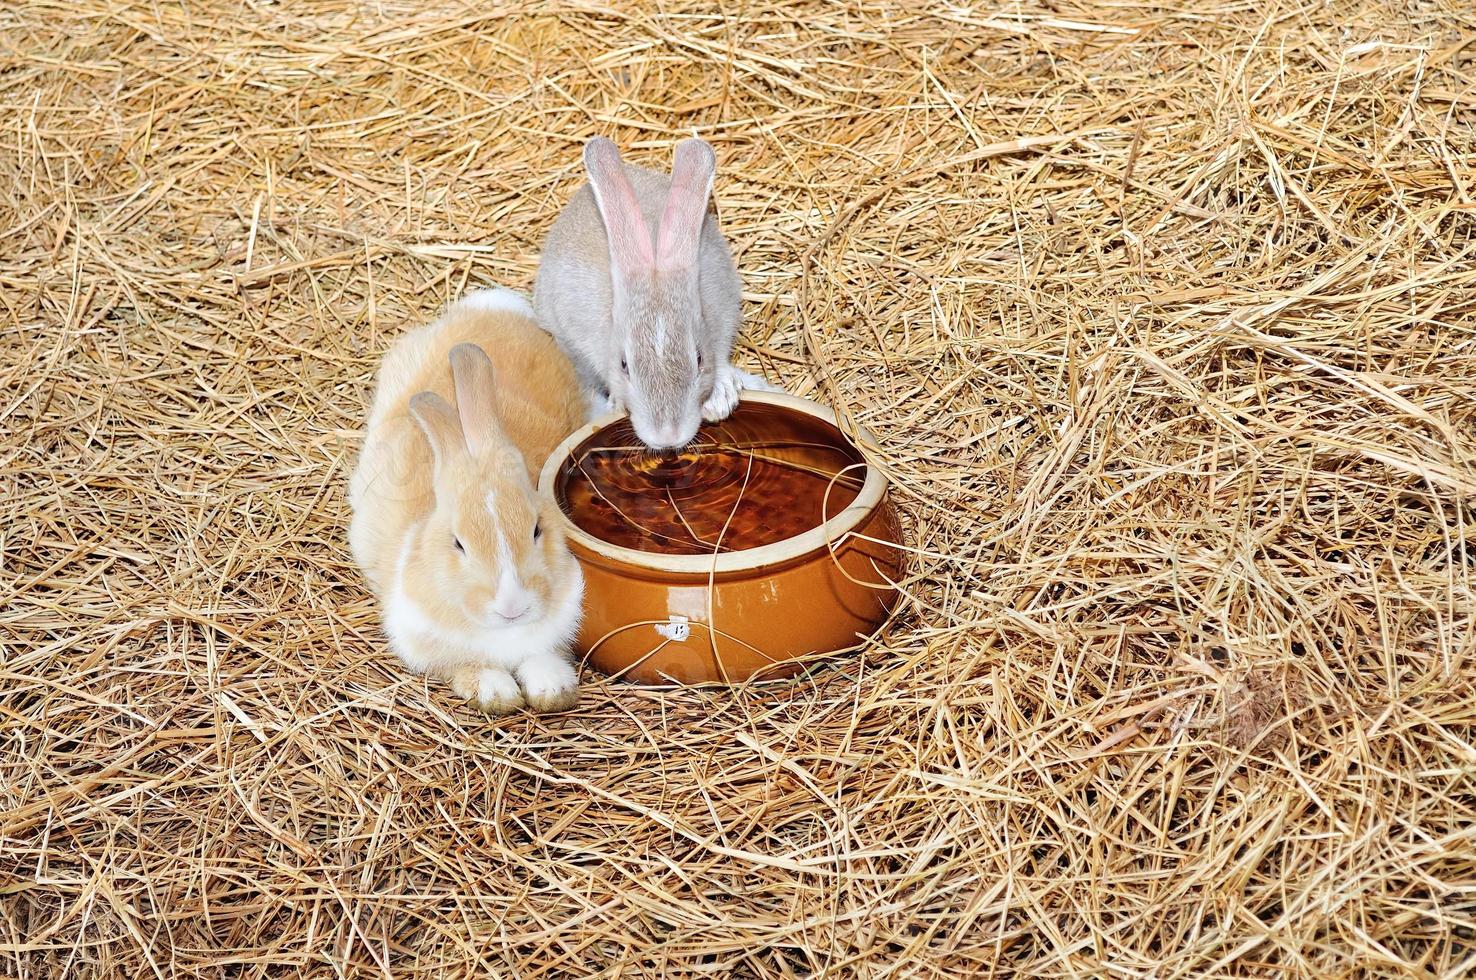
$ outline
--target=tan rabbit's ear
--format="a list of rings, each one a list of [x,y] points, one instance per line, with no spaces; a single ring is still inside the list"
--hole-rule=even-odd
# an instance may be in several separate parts
[[[495,447],[505,444],[506,439],[496,416],[494,371],[490,359],[482,348],[472,343],[461,343],[452,348],[449,354],[461,427],[468,449],[475,455],[481,455]]]
[[[612,265],[617,273],[626,276],[652,267],[654,263],[650,232],[642,214],[637,198],[624,170],[618,149],[612,141],[603,137],[595,137],[587,142],[583,154],[584,162],[607,235]]]
[[[658,234],[656,264],[659,269],[672,271],[697,267],[700,231],[706,216],[715,174],[715,156],[709,144],[699,138],[683,140],[675,149],[671,184]]]
[[[464,452],[466,446],[460,423],[454,410],[441,396],[429,391],[423,391],[412,397],[409,403],[410,413],[425,434],[433,452],[436,468],[440,467],[456,453]]]

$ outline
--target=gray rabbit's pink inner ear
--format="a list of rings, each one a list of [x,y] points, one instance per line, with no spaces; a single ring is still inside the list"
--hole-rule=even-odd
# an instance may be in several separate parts
[[[650,232],[641,212],[637,198],[625,172],[618,149],[613,142],[601,136],[587,142],[584,152],[584,161],[596,202],[605,226],[612,264],[617,271],[626,274],[649,268],[654,264]]]
[[[460,425],[467,449],[474,455],[479,455],[506,441],[496,415],[495,398],[495,373],[489,357],[481,347],[469,342],[456,345],[449,354]]]
[[[674,155],[672,178],[658,235],[655,264],[659,268],[671,270],[696,267],[700,232],[707,213],[715,174],[715,158],[711,147],[702,139],[688,139],[677,145]]]

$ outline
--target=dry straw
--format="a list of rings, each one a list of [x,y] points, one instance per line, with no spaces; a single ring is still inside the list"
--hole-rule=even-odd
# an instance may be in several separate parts
[[[283,976],[1464,976],[1476,969],[1473,623],[1476,568],[1476,22],[1460,0],[1135,4],[670,3],[564,9],[492,3],[24,0],[0,7],[0,971],[15,977]],[[749,290],[741,359],[874,431],[917,547],[903,617],[874,644],[783,686],[653,692],[589,677],[578,711],[489,722],[391,659],[346,548],[344,485],[375,360],[391,338],[476,283],[529,287],[542,234],[578,182],[580,141],[601,132],[652,164],[692,132],[718,149],[718,202]]]

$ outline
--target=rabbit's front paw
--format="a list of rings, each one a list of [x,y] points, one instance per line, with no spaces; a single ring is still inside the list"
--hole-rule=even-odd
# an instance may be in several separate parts
[[[519,666],[517,672],[528,704],[534,711],[547,712],[560,711],[573,707],[578,702],[578,676],[572,665],[561,657],[554,656],[532,658]]]
[[[729,364],[718,370],[712,391],[702,408],[702,418],[707,421],[721,421],[729,416],[737,405],[740,387],[739,372]]]
[[[501,715],[515,711],[524,706],[524,697],[512,675],[500,668],[482,667],[460,667],[451,678],[452,687],[459,695],[476,704],[483,711],[491,715]]]
[[[782,390],[760,376],[736,369],[732,369],[736,377],[737,385],[740,389],[747,390],[773,391],[777,392]]]

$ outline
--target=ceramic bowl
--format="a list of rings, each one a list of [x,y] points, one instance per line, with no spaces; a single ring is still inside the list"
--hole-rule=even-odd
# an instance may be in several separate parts
[[[581,528],[578,514],[570,515],[569,487],[578,477],[579,461],[620,439],[633,440],[625,416],[604,418],[573,433],[550,457],[541,473],[540,488],[558,499],[568,541],[586,576],[585,609],[577,647],[597,670],[635,682],[650,684],[725,682],[789,676],[799,671],[798,659],[852,648],[883,624],[899,600],[894,584],[904,571],[900,527],[881,471],[866,464],[861,447],[876,448],[864,431],[846,436],[831,409],[781,392],[744,392],[738,409],[722,424],[704,425],[698,439],[763,438],[767,431],[802,434],[795,444],[826,445],[826,452],[842,455],[857,496],[842,509],[830,508],[825,519],[793,536],[751,548],[707,554],[673,554],[613,544]]]

